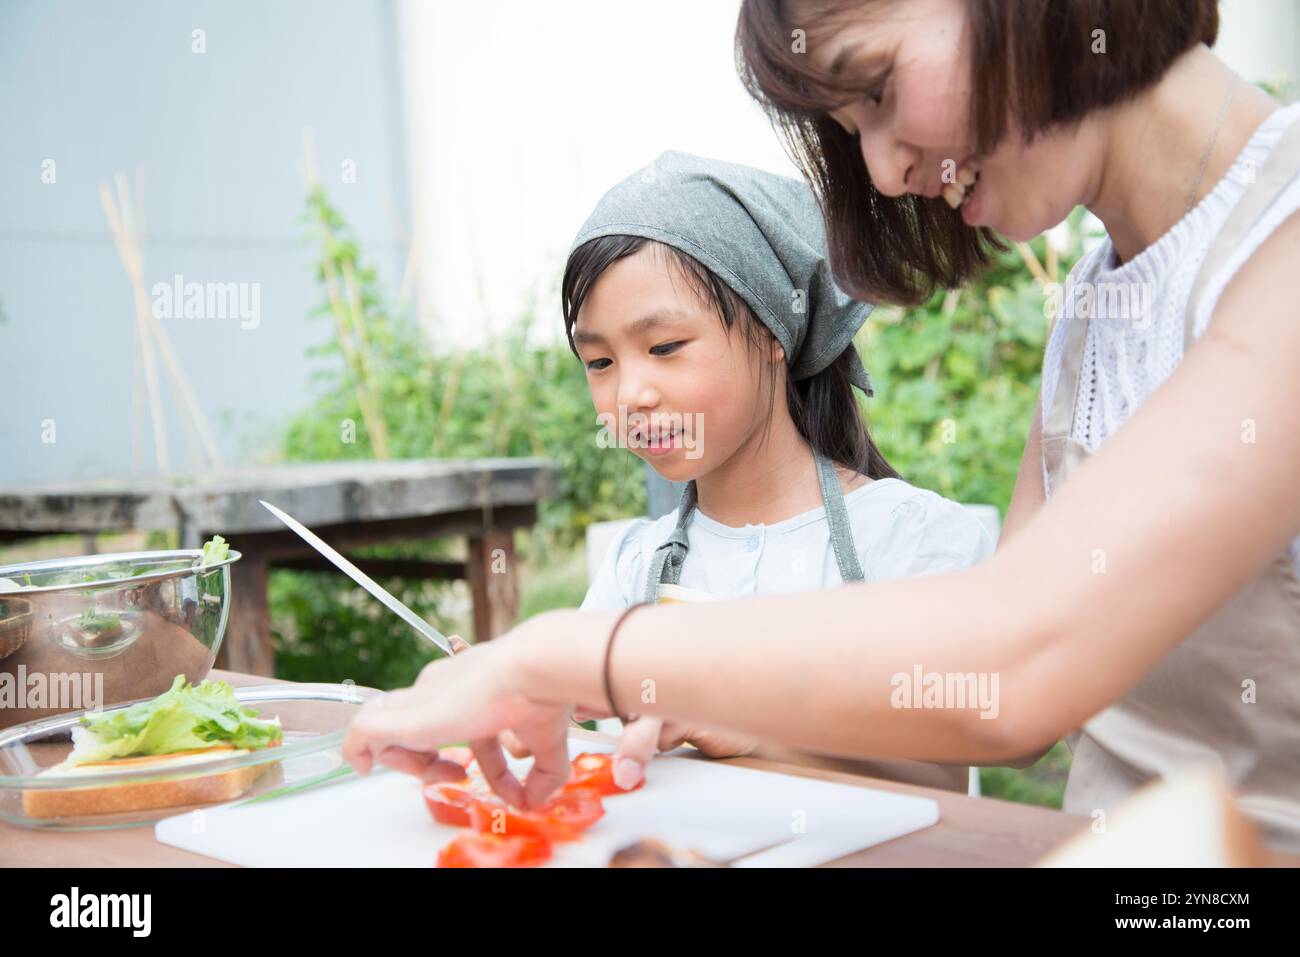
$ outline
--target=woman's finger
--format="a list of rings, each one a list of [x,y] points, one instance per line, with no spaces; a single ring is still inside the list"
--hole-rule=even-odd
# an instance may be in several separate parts
[[[498,735],[501,743],[512,756],[516,758],[524,758],[531,755],[530,751],[513,731],[507,730]]]
[[[455,724],[431,720],[427,712],[430,703],[423,698],[418,687],[389,693],[366,704],[352,721],[342,746],[343,757],[363,776],[372,769],[374,762],[385,749],[396,746],[416,753],[433,754],[445,742],[464,738],[466,729]]]
[[[419,778],[426,784],[463,780],[465,774],[464,768],[458,763],[440,758],[436,752],[432,754],[414,751],[398,746],[390,746],[379,753],[377,761],[387,767]]]
[[[498,739],[494,737],[469,741],[469,744],[487,781],[494,792],[500,796],[509,806],[521,808],[526,807],[526,799],[523,787],[507,765]]]
[[[567,717],[551,728],[541,727],[530,732],[525,743],[534,755],[534,764],[525,781],[525,795],[528,807],[536,807],[544,803],[551,795],[568,781],[571,774],[571,768],[567,740]]]

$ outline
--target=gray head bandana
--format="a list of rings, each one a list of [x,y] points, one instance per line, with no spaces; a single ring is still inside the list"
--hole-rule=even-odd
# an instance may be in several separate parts
[[[792,378],[797,381],[822,372],[847,350],[850,356],[852,382],[871,397],[872,384],[852,341],[873,306],[853,301],[835,285],[826,253],[824,221],[810,188],[799,180],[676,151],[668,151],[609,190],[578,233],[572,249],[602,236],[625,235],[644,237],[675,248],[696,259],[735,291],[783,346]]]

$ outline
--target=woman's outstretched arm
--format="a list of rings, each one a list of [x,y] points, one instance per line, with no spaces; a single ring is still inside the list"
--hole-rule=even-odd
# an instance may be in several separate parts
[[[1049,744],[1122,695],[1190,631],[1283,551],[1300,528],[1296,474],[1300,459],[1300,331],[1288,276],[1300,259],[1300,215],[1294,215],[1263,244],[1225,289],[1209,331],[1141,410],[984,564],[955,574],[716,604],[639,609],[624,623],[613,651],[614,696],[621,710],[655,714],[694,726],[731,729],[794,746],[849,755],[955,762],[996,762]],[[430,667],[420,687],[385,709],[367,709],[354,724],[347,751],[362,769],[388,744],[427,749],[468,736],[499,757],[493,735],[521,723],[549,743],[538,754],[536,796],[557,773],[567,706],[605,708],[601,665],[612,616],[559,612],[535,618],[488,646]],[[989,708],[897,708],[891,678],[918,668],[929,673],[997,676],[996,717]]]

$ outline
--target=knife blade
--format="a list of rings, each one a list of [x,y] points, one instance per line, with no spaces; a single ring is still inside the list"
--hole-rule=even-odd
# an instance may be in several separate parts
[[[264,500],[258,500],[262,505],[324,557],[447,655],[453,655],[453,651],[447,638],[439,631],[401,602],[313,532],[282,510]]]

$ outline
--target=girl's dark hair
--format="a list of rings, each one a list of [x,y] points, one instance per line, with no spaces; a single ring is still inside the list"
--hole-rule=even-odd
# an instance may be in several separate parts
[[[666,255],[702,302],[715,310],[728,332],[739,322],[749,348],[758,351],[767,349],[775,337],[755,316],[744,300],[701,263],[676,248],[641,237],[617,235],[596,238],[574,249],[566,264],[561,290],[563,315],[567,340],[576,357],[574,327],[581,308],[604,271],[619,260],[636,253],[648,245]],[[786,402],[797,429],[810,447],[835,462],[875,479],[900,477],[871,440],[850,379],[847,352],[820,373],[795,383],[787,376]],[[762,442],[767,442],[775,400],[775,377],[765,373],[768,406]]]
[[[765,109],[816,194],[827,224],[830,261],[840,284],[858,298],[909,305],[925,301],[938,287],[954,288],[985,269],[1006,245],[987,229],[972,229],[940,198],[883,196],[870,182],[858,141],[829,116],[829,112],[865,95],[872,80],[852,76],[834,77],[814,67],[793,39],[803,29],[803,48],[833,33],[838,25],[865,15],[879,0],[804,0],[808,22],[792,22],[788,0],[743,0],[736,33],[736,63],[746,89]],[[1214,44],[1218,28],[1217,0],[965,0],[971,35],[972,130],[977,151],[986,155],[1003,139],[1011,115],[1028,143],[1049,128],[1077,123],[1090,111],[1122,102],[1157,82],[1174,60],[1197,43]],[[1099,37],[1106,45],[1104,54],[1091,52]]]

